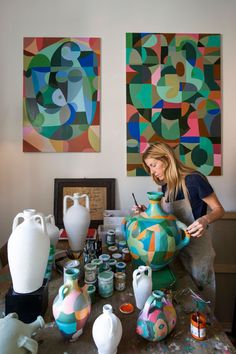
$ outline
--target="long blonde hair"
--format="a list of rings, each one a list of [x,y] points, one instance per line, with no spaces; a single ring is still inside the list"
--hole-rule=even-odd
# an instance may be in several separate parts
[[[184,165],[176,156],[173,149],[167,144],[162,142],[157,142],[159,143],[152,144],[148,147],[142,155],[142,161],[145,171],[150,174],[150,170],[145,161],[149,158],[160,160],[164,163],[165,170],[164,175],[165,173],[165,183],[167,183],[167,198],[171,201],[177,198],[178,191],[182,189],[187,192],[185,181],[185,176],[195,171],[195,170],[191,168]],[[156,184],[161,185],[163,184],[155,175],[151,175]]]

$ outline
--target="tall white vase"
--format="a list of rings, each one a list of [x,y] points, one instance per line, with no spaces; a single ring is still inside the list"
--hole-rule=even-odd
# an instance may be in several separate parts
[[[72,251],[79,251],[83,250],[88,231],[89,226],[90,222],[90,218],[89,197],[85,194],[81,195],[78,193],[74,193],[73,196],[68,195],[64,196],[63,203],[63,220],[65,228],[67,234],[70,247]],[[85,197],[85,207],[79,204],[79,200]],[[68,200],[73,200],[73,205],[69,209],[67,204]]]
[[[148,298],[152,293],[152,271],[150,267],[148,266],[139,266],[138,269],[134,270],[133,275],[133,282],[132,282],[134,294],[135,295],[136,307],[141,310],[143,309],[145,303]]]
[[[42,286],[50,249],[50,241],[47,232],[44,218],[41,214],[36,214],[36,210],[32,209],[26,209],[21,213],[17,214],[13,221],[12,231],[8,243],[8,254],[9,266],[13,284],[14,291],[18,293],[29,293],[37,290]],[[20,219],[24,220],[20,224]]]
[[[109,303],[103,306],[103,314],[97,317],[93,325],[92,331],[92,335],[95,343],[97,347],[99,354],[114,354],[117,352],[117,348],[122,336],[122,327],[120,319],[112,312],[112,307]]]
[[[48,235],[50,240],[50,244],[54,246],[55,249],[58,241],[59,235],[60,232],[58,227],[55,224],[55,219],[53,215],[51,214],[49,214],[49,215],[45,217],[45,220],[47,232]]]

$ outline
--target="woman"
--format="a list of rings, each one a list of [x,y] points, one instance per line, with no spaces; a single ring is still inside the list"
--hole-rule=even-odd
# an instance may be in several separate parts
[[[214,309],[215,301],[215,276],[213,267],[215,254],[212,244],[210,234],[208,229],[208,225],[221,218],[224,214],[224,210],[206,177],[190,168],[186,166],[178,160],[170,146],[164,143],[156,143],[149,146],[142,156],[143,165],[147,173],[151,175],[156,184],[160,185],[164,194],[162,201],[162,207],[166,212],[174,214],[177,218],[188,226],[187,230],[191,236],[190,244],[182,250],[179,255],[184,266],[191,275],[199,289],[203,298],[207,301],[211,300],[211,308]]]

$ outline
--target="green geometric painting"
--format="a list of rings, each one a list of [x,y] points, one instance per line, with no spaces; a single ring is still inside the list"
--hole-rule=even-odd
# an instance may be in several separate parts
[[[126,33],[126,72],[127,94],[127,172],[129,176],[142,176],[147,175],[142,167],[140,154],[153,142],[163,141],[169,144],[183,163],[207,175],[221,175],[221,60],[220,49],[221,43],[219,34],[177,34],[171,33],[167,34],[153,33]]]

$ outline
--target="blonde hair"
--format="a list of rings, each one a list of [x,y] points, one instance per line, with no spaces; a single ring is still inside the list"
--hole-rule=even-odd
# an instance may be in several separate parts
[[[187,192],[185,181],[185,176],[195,171],[195,170],[191,168],[184,165],[176,156],[173,149],[167,144],[162,142],[157,142],[159,143],[152,144],[148,147],[142,155],[142,161],[145,171],[150,174],[150,170],[145,161],[149,158],[160,160],[164,163],[165,170],[164,175],[165,173],[165,183],[167,183],[167,196],[168,200],[173,201],[177,196],[179,190],[183,189],[183,191]],[[156,184],[161,185],[163,184],[155,175],[151,175]]]

